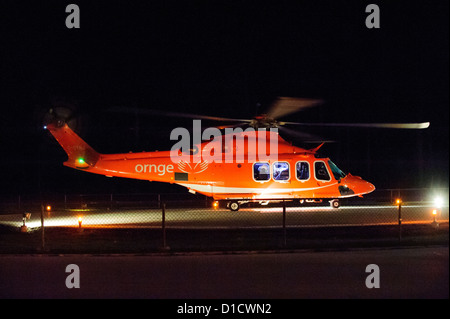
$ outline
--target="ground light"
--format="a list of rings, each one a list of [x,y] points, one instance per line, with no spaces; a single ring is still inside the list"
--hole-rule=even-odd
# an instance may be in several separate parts
[[[431,224],[434,228],[438,228],[439,227],[439,223],[437,221],[437,217],[440,216],[441,216],[441,211],[444,204],[444,200],[442,196],[439,195],[435,197],[433,201],[434,205],[434,208],[432,212],[433,218],[433,220]]]
[[[433,218],[433,220],[431,224],[434,228],[438,228],[439,226],[439,224],[436,219],[437,219],[438,213],[440,216],[441,211],[444,201],[442,197],[440,196],[436,196],[434,199],[434,208],[432,212]]]
[[[399,229],[398,236],[398,240],[401,241],[402,237],[402,216],[401,214],[402,202],[401,198],[397,198],[396,201],[396,205],[398,205],[398,223]]]
[[[30,219],[31,214],[29,213],[23,213],[22,217],[23,225],[21,227],[21,232],[27,233],[28,229],[26,225],[26,219]]]
[[[78,218],[78,228],[81,229],[82,227],[82,218],[80,215]]]
[[[436,219],[438,211],[439,210],[435,209],[432,211],[433,219],[432,224],[431,222],[432,227],[437,228],[439,227],[439,224]]]

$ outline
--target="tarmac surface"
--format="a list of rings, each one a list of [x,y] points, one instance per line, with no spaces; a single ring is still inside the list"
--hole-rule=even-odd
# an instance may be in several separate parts
[[[176,314],[178,306],[184,305],[183,299],[231,299],[250,298],[264,299],[265,304],[270,303],[270,299],[327,298],[449,298],[449,253],[448,246],[421,247],[314,252],[309,250],[290,252],[248,252],[236,254],[206,253],[127,255],[0,255],[0,298],[134,298],[157,299],[175,298],[181,301],[171,302],[164,314]],[[219,300],[203,300],[200,304],[212,305],[212,312],[221,312]],[[79,287],[68,288],[66,282],[75,283],[75,271],[67,265],[76,265]],[[375,270],[368,265],[376,265],[379,287],[373,287]],[[275,317],[280,310],[273,306],[271,310]]]
[[[402,227],[398,227],[398,211],[396,206],[352,206],[333,209],[326,207],[287,207],[284,229],[282,207],[246,208],[234,213],[224,209],[194,208],[167,208],[165,212],[167,235],[161,231],[161,209],[108,209],[57,210],[44,213],[45,237],[41,227],[40,213],[35,211],[27,222],[28,233],[21,233],[22,216],[15,214],[0,214],[0,298],[105,298],[174,299],[164,306],[167,314],[176,313],[179,306],[186,306],[185,300],[198,300],[197,304],[210,305],[211,314],[219,315],[223,305],[219,300],[253,299],[268,304],[277,299],[380,298],[449,298],[448,207],[443,207],[437,216],[440,227],[432,227],[432,206],[410,204],[402,207]],[[379,288],[366,286],[373,278],[374,264],[378,270]],[[74,265],[78,271],[79,287],[67,288],[75,274]],[[279,310],[274,302],[271,313],[276,315]],[[78,228],[78,219],[82,216],[82,228]],[[163,247],[163,237],[171,247]]]

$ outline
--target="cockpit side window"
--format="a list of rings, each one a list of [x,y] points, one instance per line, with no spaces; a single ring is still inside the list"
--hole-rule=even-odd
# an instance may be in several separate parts
[[[328,170],[324,161],[316,161],[315,163],[314,161],[315,174],[315,178],[320,181],[330,181],[331,179]]]
[[[345,177],[346,175],[342,170],[338,168],[336,164],[335,164],[330,160],[329,159],[328,163],[331,169],[332,173],[335,178],[335,179],[339,181],[340,179]]]

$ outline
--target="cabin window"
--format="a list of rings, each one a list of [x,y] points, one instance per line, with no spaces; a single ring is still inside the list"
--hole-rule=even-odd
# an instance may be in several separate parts
[[[314,163],[315,169],[315,177],[317,180],[324,181],[330,181],[331,179],[326,166],[325,162],[321,161],[317,161]]]
[[[305,161],[301,161],[296,163],[296,178],[301,181],[305,181],[309,179],[310,175],[309,163]]]
[[[275,162],[273,165],[273,179],[276,181],[285,181],[289,180],[290,177],[289,164],[288,162]]]
[[[270,165],[267,163],[254,163],[253,166],[253,176],[255,181],[268,181],[270,178]]]

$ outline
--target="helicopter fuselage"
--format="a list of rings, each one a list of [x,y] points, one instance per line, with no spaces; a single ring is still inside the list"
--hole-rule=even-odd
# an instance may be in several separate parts
[[[192,192],[200,193],[218,200],[239,201],[258,200],[265,201],[285,199],[334,199],[365,195],[375,190],[374,185],[356,176],[345,174],[328,158],[318,157],[317,152],[319,147],[309,150],[291,145],[276,133],[269,131],[254,131],[255,135],[266,134],[267,149],[271,148],[269,141],[276,139],[276,150],[270,150],[270,157],[265,154],[257,154],[258,147],[251,148],[248,136],[235,136],[235,140],[226,138],[194,145],[196,152],[183,153],[180,149],[176,155],[173,151],[164,151],[111,154],[98,154],[64,123],[59,125],[51,123],[46,127],[66,151],[68,158],[64,165],[77,169],[110,177],[120,177],[177,184],[187,188]],[[244,143],[237,143],[240,137]],[[259,136],[255,136],[255,141],[259,141]],[[228,145],[223,142],[231,141]]]

